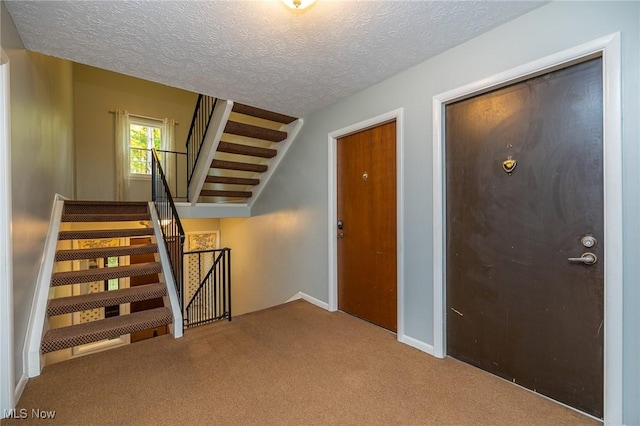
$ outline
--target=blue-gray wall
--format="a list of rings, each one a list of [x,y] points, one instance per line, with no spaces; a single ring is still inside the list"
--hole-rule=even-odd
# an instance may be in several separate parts
[[[556,2],[546,5],[389,79],[307,117],[302,131],[270,184],[256,205],[251,219],[223,219],[221,225],[223,242],[234,249],[234,289],[239,311],[248,311],[280,303],[300,290],[323,301],[328,301],[328,185],[327,181],[328,133],[397,108],[404,108],[405,254],[405,334],[428,344],[433,344],[432,281],[432,115],[431,100],[435,95],[615,32],[621,32],[623,55],[623,93],[624,265],[624,322],[624,407],[626,424],[640,424],[640,333],[637,325],[640,321],[640,245],[636,242],[640,237],[640,190],[639,102],[640,2]]]

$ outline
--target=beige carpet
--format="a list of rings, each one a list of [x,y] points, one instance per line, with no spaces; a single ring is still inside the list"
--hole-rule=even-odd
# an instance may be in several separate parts
[[[41,376],[30,380],[17,408],[26,408],[31,417],[31,408],[57,411],[54,423],[68,425],[111,424],[231,424],[235,425],[258,424],[350,424],[367,425],[442,424],[469,425],[554,425],[599,424],[597,422],[482,371],[450,358],[440,360],[396,341],[395,335],[343,313],[330,313],[302,301],[297,301],[282,306],[238,317],[231,322],[222,322],[186,331],[185,338],[177,340],[164,336],[113,350],[46,367]],[[2,425],[47,424],[42,420],[28,418],[24,420],[3,420]]]

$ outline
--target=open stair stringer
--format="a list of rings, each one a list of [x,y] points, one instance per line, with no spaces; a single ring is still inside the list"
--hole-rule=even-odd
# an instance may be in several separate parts
[[[181,219],[198,219],[221,218],[229,218],[250,217],[251,213],[249,205],[246,203],[197,203],[194,205],[190,203],[180,202],[176,202],[175,204],[178,214]]]
[[[176,284],[172,274],[162,272],[159,278],[166,284],[169,303],[173,316],[174,321],[170,326],[171,333],[175,338],[179,338],[183,336],[183,314],[180,307],[181,306],[176,289]],[[162,266],[162,271],[171,271],[171,264],[168,255],[168,251],[165,245],[164,239],[160,225],[160,221],[155,206],[153,202],[149,202],[149,210],[158,247],[158,254],[160,262]]]
[[[263,175],[259,184],[254,187],[254,195],[248,200],[249,214],[251,214],[251,208],[259,198],[265,188],[268,184],[271,178],[286,155],[296,138],[304,123],[303,119],[300,118],[293,122],[284,126],[284,131],[287,132],[287,138],[282,142],[280,142],[277,155],[268,162],[268,171]]]
[[[43,334],[48,328],[47,305],[51,279],[53,272],[54,261],[65,197],[55,194],[48,232],[45,242],[44,253],[42,258],[31,308],[23,352],[23,358],[24,368],[29,378],[35,377],[40,375],[43,362],[43,357],[40,350]]]

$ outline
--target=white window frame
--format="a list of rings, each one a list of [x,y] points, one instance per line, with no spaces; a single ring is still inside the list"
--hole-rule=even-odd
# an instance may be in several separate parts
[[[162,119],[157,119],[138,116],[130,113],[129,120],[129,136],[131,127],[133,125],[152,127],[160,129],[161,133],[161,142],[160,150],[167,150],[166,143],[166,138],[162,134],[165,131],[163,121]],[[127,143],[128,149],[128,163],[126,166],[131,180],[151,180],[151,173],[135,173],[131,172],[131,152],[132,148],[130,144],[130,136]],[[149,151],[148,157],[151,162],[151,153],[148,147]]]

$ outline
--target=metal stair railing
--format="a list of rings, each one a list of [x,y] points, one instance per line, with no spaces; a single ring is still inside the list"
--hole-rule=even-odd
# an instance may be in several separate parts
[[[184,312],[184,325],[188,328],[224,319],[232,320],[231,308],[231,248],[217,249],[187,252],[184,253],[188,265],[193,266],[188,268],[190,274],[197,267],[199,285],[190,300]],[[201,273],[207,269],[209,263],[211,266],[206,274]]]
[[[182,152],[158,149],[156,150],[164,174],[172,196],[174,202],[186,201],[188,196],[186,173],[186,152]]]
[[[155,206],[168,253],[177,293],[180,304],[180,311],[184,313],[183,270],[183,250],[185,234],[164,173],[157,152],[153,148],[152,153],[152,200]]]
[[[187,187],[190,185],[197,162],[200,155],[205,136],[209,127],[217,101],[217,98],[201,94],[199,94],[193,116],[186,143],[187,159]]]

